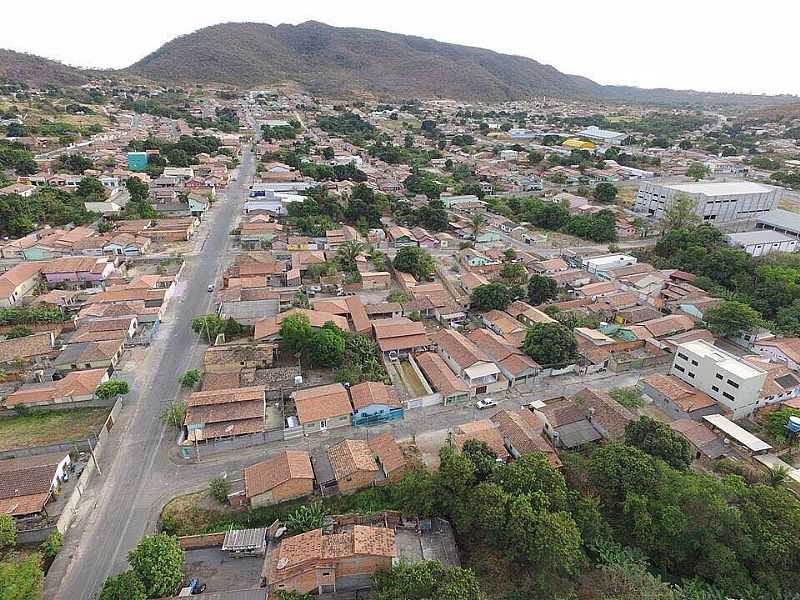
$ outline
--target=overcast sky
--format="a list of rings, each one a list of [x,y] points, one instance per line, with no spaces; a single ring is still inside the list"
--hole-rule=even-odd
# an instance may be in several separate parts
[[[82,67],[126,67],[174,37],[220,22],[247,21],[294,24],[313,19],[333,25],[363,27],[426,37],[526,56],[565,72],[589,77],[601,83],[751,93],[800,93],[800,71],[797,67],[798,45],[796,32],[800,14],[800,3],[789,0],[643,0],[492,1],[406,0],[399,2],[348,0],[305,0],[290,2],[255,0],[198,0],[191,2],[171,0],[102,1],[98,0],[6,2],[1,10],[7,27],[0,26],[0,47],[29,52]]]

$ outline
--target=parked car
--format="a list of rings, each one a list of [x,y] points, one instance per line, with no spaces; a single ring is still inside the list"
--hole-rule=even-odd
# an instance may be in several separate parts
[[[485,409],[495,407],[497,406],[497,402],[490,398],[485,398],[477,401],[475,405],[477,409]]]

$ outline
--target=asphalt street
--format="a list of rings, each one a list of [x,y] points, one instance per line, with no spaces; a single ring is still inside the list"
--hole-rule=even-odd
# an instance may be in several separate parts
[[[212,299],[206,288],[210,282],[219,280],[219,275],[228,262],[229,235],[244,202],[246,187],[255,171],[254,157],[248,146],[243,150],[238,177],[229,184],[224,194],[198,232],[197,251],[185,256],[186,264],[182,277],[180,297],[173,298],[164,323],[155,340],[141,360],[129,361],[122,373],[132,387],[123,413],[109,440],[113,446],[101,461],[103,475],[95,479],[82,502],[77,521],[67,533],[65,546],[47,577],[46,597],[62,600],[88,600],[98,591],[106,577],[125,569],[127,554],[144,534],[155,531],[157,513],[152,512],[154,504],[166,492],[176,493],[181,489],[175,466],[168,457],[175,444],[174,430],[165,428],[159,417],[163,405],[179,395],[178,375],[200,363],[199,337],[189,328],[193,316],[209,312]]]

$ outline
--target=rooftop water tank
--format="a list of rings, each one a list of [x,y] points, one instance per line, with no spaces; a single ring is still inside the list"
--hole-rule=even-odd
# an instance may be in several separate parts
[[[787,427],[791,432],[796,433],[800,432],[800,417],[796,416],[790,416],[787,425]]]

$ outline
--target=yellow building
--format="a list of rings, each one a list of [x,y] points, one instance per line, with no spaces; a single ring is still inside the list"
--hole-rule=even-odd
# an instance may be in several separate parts
[[[562,146],[575,149],[595,149],[595,144],[589,141],[584,140],[576,138],[572,138],[565,140],[562,144]]]

